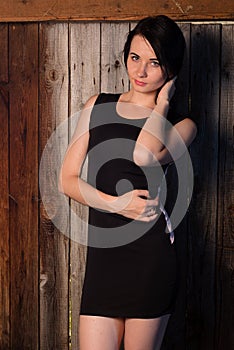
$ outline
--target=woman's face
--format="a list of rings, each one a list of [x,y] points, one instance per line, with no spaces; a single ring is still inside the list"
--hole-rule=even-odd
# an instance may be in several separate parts
[[[164,69],[161,67],[153,49],[147,40],[143,37],[139,35],[135,35],[132,40],[127,61],[127,69],[130,81],[133,89],[140,92],[149,93],[156,92],[164,83],[167,77]]]

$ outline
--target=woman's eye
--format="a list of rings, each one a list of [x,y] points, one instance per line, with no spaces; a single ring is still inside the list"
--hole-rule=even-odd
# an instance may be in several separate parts
[[[159,61],[152,61],[151,63],[153,67],[159,67],[160,66]]]
[[[131,56],[131,57],[133,61],[136,61],[140,58],[137,56]]]

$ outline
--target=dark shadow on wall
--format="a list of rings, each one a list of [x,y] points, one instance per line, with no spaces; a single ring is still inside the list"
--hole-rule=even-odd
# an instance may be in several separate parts
[[[161,350],[208,350],[230,348],[225,345],[230,344],[231,322],[230,310],[226,310],[229,315],[229,322],[225,324],[226,332],[229,336],[229,342],[224,338],[217,344],[217,332],[220,333],[219,327],[224,328],[224,325],[220,325],[219,314],[225,315],[225,310],[219,309],[228,305],[228,300],[222,300],[224,306],[220,306],[221,298],[225,299],[224,295],[229,296],[230,280],[230,265],[225,291],[219,277],[227,274],[225,266],[220,265],[220,245],[223,245],[222,218],[224,210],[224,203],[223,192],[218,190],[225,186],[225,178],[222,173],[221,169],[227,167],[228,157],[222,154],[228,139],[232,138],[231,131],[221,127],[224,122],[221,118],[228,118],[228,115],[223,115],[221,98],[224,93],[224,84],[220,84],[223,80],[223,57],[229,57],[229,52],[223,52],[232,46],[234,42],[224,43],[220,24],[196,24],[191,27],[190,90],[191,116],[198,121],[198,135],[191,147],[191,154],[194,170],[194,192],[187,217],[177,230],[176,246],[180,273],[178,296],[176,307],[169,322]],[[230,159],[231,151],[231,147],[228,152]],[[173,173],[171,177],[173,183]]]

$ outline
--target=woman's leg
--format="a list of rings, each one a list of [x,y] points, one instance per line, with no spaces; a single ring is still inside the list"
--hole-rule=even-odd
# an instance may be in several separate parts
[[[80,344],[80,350],[118,350],[120,346],[124,331],[124,320],[119,318],[113,318],[97,316],[91,316],[81,315],[80,318],[79,334]]]
[[[161,346],[162,341],[170,315],[166,315],[161,317],[153,319],[126,319],[125,324],[125,334],[124,338],[125,350],[159,350]]]

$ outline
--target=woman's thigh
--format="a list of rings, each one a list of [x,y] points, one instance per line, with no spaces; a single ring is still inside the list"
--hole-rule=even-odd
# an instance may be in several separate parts
[[[79,332],[80,350],[118,350],[123,336],[124,330],[124,320],[119,318],[113,318],[97,316],[91,316],[81,315],[80,318]]]
[[[125,333],[124,338],[125,350],[159,350],[161,345],[166,328],[170,315],[165,315],[159,318],[151,319],[125,319]]]

